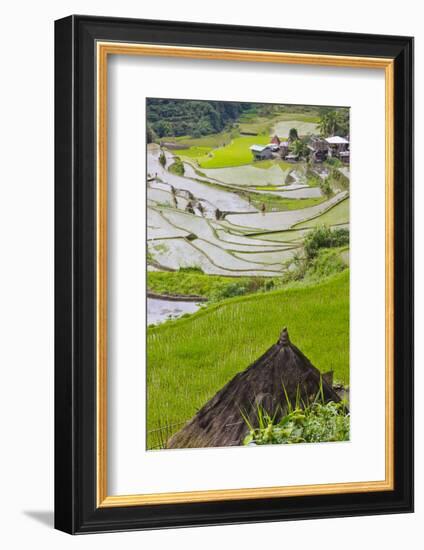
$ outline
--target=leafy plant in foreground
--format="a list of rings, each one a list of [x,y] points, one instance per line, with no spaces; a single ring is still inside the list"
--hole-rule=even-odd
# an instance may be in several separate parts
[[[286,444],[301,443],[310,443],[340,441],[345,441],[349,440],[350,417],[345,402],[336,403],[331,401],[325,404],[321,391],[312,404],[301,406],[299,397],[294,407],[287,398],[288,412],[282,419],[277,422],[275,420],[277,413],[271,416],[259,406],[257,414],[258,428],[254,427],[246,417],[243,417],[249,428],[249,432],[244,441],[244,445]]]

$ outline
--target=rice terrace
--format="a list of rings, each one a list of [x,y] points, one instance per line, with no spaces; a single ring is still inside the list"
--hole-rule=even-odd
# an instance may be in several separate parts
[[[347,441],[349,437],[349,206],[350,170],[349,111],[348,107],[271,104],[148,98],[146,103],[147,149],[147,450]]]

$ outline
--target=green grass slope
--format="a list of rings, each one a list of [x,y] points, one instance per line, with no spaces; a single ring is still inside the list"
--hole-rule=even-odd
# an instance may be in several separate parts
[[[287,325],[292,342],[305,353],[316,367],[323,371],[334,370],[336,380],[349,384],[349,270],[329,278],[326,282],[309,286],[304,286],[227,300],[197,313],[186,319],[182,319],[148,330],[147,345],[148,362],[147,373],[147,432],[166,426],[176,425],[166,433],[167,437],[180,428],[178,424],[190,419],[214,394],[238,372],[244,369],[276,342],[282,328]],[[148,433],[148,449],[160,445],[160,432]]]
[[[242,136],[236,137],[228,144],[223,147],[211,150],[207,154],[204,149],[198,146],[189,149],[172,151],[178,155],[196,159],[201,168],[221,168],[233,166],[239,166],[252,163],[254,159],[249,147],[254,144],[264,145],[269,143],[269,135],[262,135],[258,136]]]

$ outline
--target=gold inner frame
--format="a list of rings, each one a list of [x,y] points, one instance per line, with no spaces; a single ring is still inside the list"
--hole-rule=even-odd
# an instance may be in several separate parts
[[[248,499],[366,492],[394,490],[394,485],[394,311],[394,148],[394,60],[389,58],[357,57],[226,49],[166,46],[158,45],[99,41],[96,46],[97,62],[97,256],[97,438],[97,507],[110,507]],[[385,178],[386,182],[385,205],[386,228],[385,233],[386,310],[385,315],[386,330],[385,347],[385,479],[380,481],[368,481],[324,484],[199,491],[108,496],[107,487],[107,63],[109,55],[129,55],[256,62],[380,69],[385,70],[385,114],[386,136]]]

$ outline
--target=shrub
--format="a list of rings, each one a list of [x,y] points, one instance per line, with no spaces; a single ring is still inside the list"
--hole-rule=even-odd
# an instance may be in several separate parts
[[[294,281],[298,281],[304,278],[307,272],[309,266],[308,259],[303,255],[296,251],[291,260],[286,263],[287,270],[283,278],[285,282]]]
[[[319,226],[306,235],[304,242],[304,248],[307,259],[311,259],[316,257],[320,248],[329,248],[343,246],[349,244],[349,230],[342,228],[331,229],[329,226]]]
[[[251,278],[243,278],[239,281],[232,282],[218,289],[213,293],[212,300],[215,301],[219,301],[228,298],[250,294],[257,292],[268,291],[273,289],[275,285],[274,281],[258,277],[253,277]]]
[[[164,152],[162,150],[159,156],[159,161],[163,168],[164,167],[166,166],[166,157]]]
[[[328,157],[326,161],[326,162],[329,166],[336,167],[342,167],[343,165],[343,163],[338,158],[334,157]]]
[[[243,285],[235,282],[229,284],[223,288],[218,290],[213,296],[213,301],[218,301],[223,299],[228,298],[245,295],[248,289]]]
[[[349,441],[350,416],[344,402],[335,403],[331,401],[327,403],[316,399],[312,404],[302,408],[297,403],[294,408],[289,404],[288,414],[277,422],[264,410],[258,409],[258,428],[254,428],[249,421],[244,418],[250,430],[243,443],[247,445],[310,443],[338,441]]]
[[[319,184],[321,191],[326,198],[329,198],[332,194],[332,189],[329,181],[328,178],[327,179],[321,180]]]
[[[308,271],[308,278],[315,280],[321,280],[324,278],[340,272],[347,268],[347,266],[340,256],[340,250],[321,250],[315,258],[311,262]]]
[[[183,163],[179,157],[174,157],[174,162],[169,167],[169,171],[177,175],[183,176],[185,172],[184,164]]]

